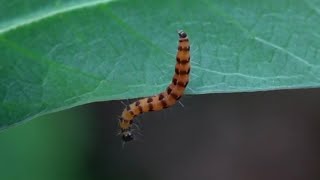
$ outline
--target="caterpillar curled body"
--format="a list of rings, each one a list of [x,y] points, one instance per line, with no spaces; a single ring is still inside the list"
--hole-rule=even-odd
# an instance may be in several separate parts
[[[185,89],[188,84],[189,80],[190,66],[190,47],[189,40],[187,35],[183,30],[178,31],[179,39],[178,49],[176,57],[175,73],[172,79],[172,81],[166,89],[166,90],[157,95],[141,99],[134,102],[127,106],[123,111],[121,116],[119,120],[120,132],[123,141],[126,142],[130,141],[134,139],[132,132],[132,124],[135,117],[145,112],[154,111],[158,111],[169,107],[173,105],[180,99],[183,94]]]

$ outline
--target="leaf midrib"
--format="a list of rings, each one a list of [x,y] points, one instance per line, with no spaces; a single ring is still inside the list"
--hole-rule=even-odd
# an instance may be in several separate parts
[[[74,3],[64,6],[60,6],[59,8],[61,9],[54,8],[44,11],[38,11],[28,15],[28,18],[23,17],[21,18],[17,18],[10,21],[14,21],[14,23],[5,23],[10,25],[6,26],[4,28],[0,28],[0,35],[8,32],[15,29],[28,25],[32,23],[40,21],[49,17],[55,16],[55,15],[64,13],[79,9],[95,6],[108,3],[115,0],[92,0],[94,1],[83,2],[75,4]]]

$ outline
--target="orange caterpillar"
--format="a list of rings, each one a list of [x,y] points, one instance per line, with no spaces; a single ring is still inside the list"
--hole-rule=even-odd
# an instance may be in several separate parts
[[[190,52],[189,54],[190,48],[189,41],[187,35],[183,30],[178,31],[179,39],[178,51],[176,57],[175,73],[173,77],[172,81],[165,91],[157,95],[141,99],[134,102],[126,107],[123,111],[121,116],[119,120],[119,124],[121,131],[120,133],[124,142],[130,141],[134,139],[132,132],[132,127],[133,119],[137,116],[145,112],[154,111],[158,111],[169,107],[173,105],[180,99],[183,94],[186,87],[189,81],[190,65]]]

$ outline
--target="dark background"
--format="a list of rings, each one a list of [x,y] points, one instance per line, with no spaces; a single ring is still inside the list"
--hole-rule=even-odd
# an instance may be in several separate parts
[[[146,179],[167,180],[186,179],[251,180],[287,179],[289,180],[320,179],[320,145],[319,141],[320,119],[320,89],[310,89],[308,90],[288,90],[246,93],[237,93],[184,96],[182,100],[184,107],[178,104],[171,108],[158,112],[147,113],[140,117],[142,135],[138,141],[126,144],[123,148],[119,136],[116,136],[118,130],[117,119],[124,107],[120,101],[100,102],[85,105],[39,118],[0,133],[0,175],[0,179],[33,179],[37,178],[46,179]]]

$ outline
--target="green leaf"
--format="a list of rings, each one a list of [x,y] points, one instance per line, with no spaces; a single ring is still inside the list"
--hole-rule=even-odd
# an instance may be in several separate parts
[[[186,94],[199,94],[219,92],[241,92],[280,89],[320,87],[320,28],[319,24],[320,12],[320,2],[316,0],[231,0],[227,1],[209,0],[194,1],[188,0],[155,0],[151,1],[139,0],[100,1],[70,0],[47,1],[35,0],[26,2],[2,0],[0,8],[0,101],[0,124],[1,128],[48,113],[91,102],[148,96],[163,91],[173,76],[177,43],[176,29],[184,29],[190,37],[192,58],[192,77]]]

